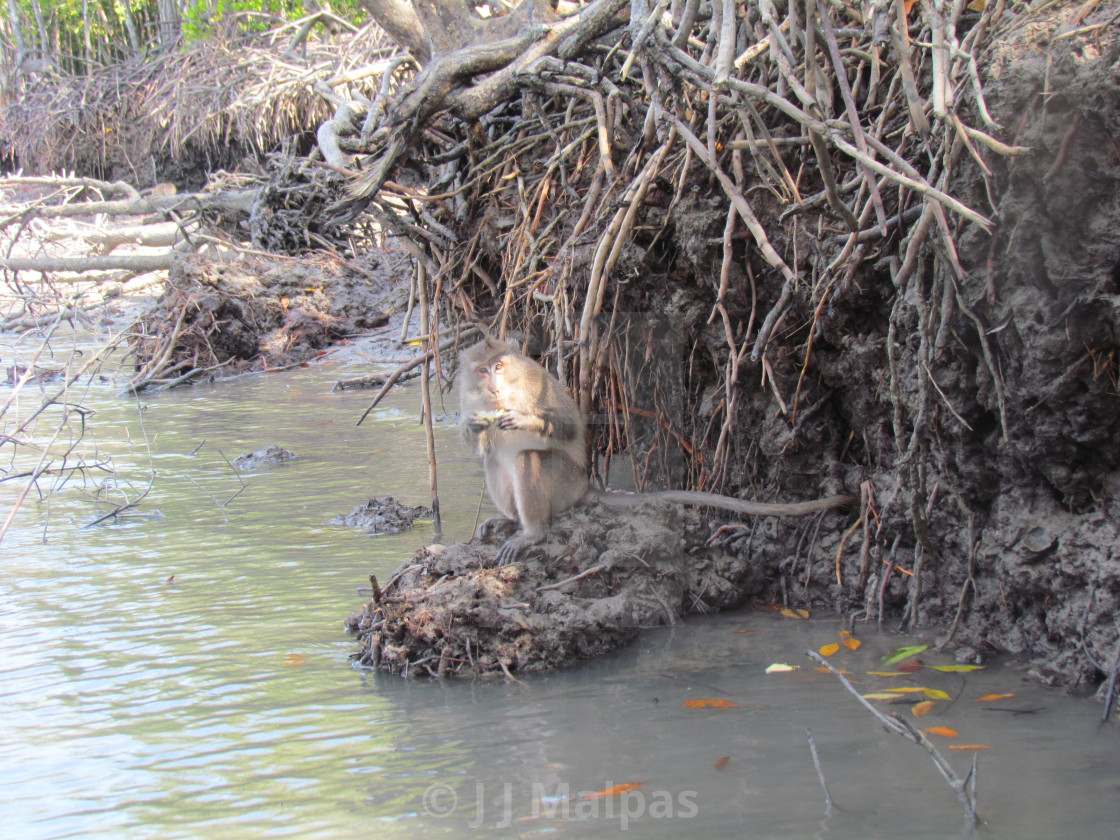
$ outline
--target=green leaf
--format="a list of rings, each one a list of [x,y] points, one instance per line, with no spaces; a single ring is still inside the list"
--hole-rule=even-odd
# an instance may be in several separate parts
[[[968,672],[982,669],[986,666],[979,665],[957,664],[950,665],[946,665],[928,666],[935,670],[945,672]]]
[[[892,665],[923,652],[929,647],[926,643],[922,645],[916,645],[900,647],[888,654],[881,662],[885,665]]]

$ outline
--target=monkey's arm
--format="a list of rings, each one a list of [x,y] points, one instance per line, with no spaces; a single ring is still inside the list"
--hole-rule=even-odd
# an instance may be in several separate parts
[[[498,418],[498,426],[504,431],[522,431],[535,433],[544,438],[565,441],[573,440],[578,435],[579,425],[570,416],[561,412],[543,411],[536,413],[527,413],[514,410],[507,410]]]

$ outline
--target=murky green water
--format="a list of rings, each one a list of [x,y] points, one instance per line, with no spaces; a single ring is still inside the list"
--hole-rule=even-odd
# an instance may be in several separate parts
[[[342,620],[366,598],[357,592],[372,571],[382,578],[434,535],[430,522],[402,535],[373,538],[327,521],[376,494],[418,504],[427,500],[427,467],[415,388],[398,391],[360,427],[354,425],[371,394],[328,392],[334,379],[357,373],[328,365],[143,397],[143,415],[110,384],[96,384],[83,401],[98,411],[89,428],[101,454],[113,456],[118,475],[142,489],[153,466],[157,481],[133,518],[85,529],[98,510],[83,494],[95,485],[75,479],[47,504],[30,497],[0,547],[0,811],[6,836],[25,838],[106,837],[121,838],[609,836],[623,828],[654,837],[964,837],[959,805],[925,753],[880,728],[830,676],[816,672],[799,652],[834,640],[839,624],[830,620],[796,621],[750,611],[647,632],[634,647],[608,659],[523,683],[402,681],[353,670]],[[1018,673],[998,667],[965,676],[923,672],[902,678],[872,678],[882,654],[908,640],[867,631],[862,649],[836,656],[865,692],[898,683],[941,688],[959,699],[938,705],[919,725],[954,727],[960,737],[938,743],[980,744],[980,812],[997,838],[1114,837],[1120,810],[1120,728],[1098,723],[1100,707],[1020,682]],[[473,522],[481,479],[446,419],[439,437],[445,540],[463,538]],[[239,479],[225,460],[276,442],[298,454],[294,462]],[[827,811],[807,742],[811,727],[835,805]],[[639,783],[644,785],[617,796],[577,801],[562,796]],[[733,698],[738,708],[689,710],[684,699]],[[6,512],[21,487],[0,483],[0,511]],[[945,752],[961,775],[968,771],[971,751]],[[771,662],[803,664],[793,673],[764,675]],[[977,704],[986,693],[1015,693],[1013,699]],[[20,410],[38,402],[29,392]]]

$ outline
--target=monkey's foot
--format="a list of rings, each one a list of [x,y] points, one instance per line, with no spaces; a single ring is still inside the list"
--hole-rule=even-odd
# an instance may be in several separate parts
[[[523,533],[512,537],[503,544],[498,553],[498,567],[505,566],[524,558],[529,550],[543,541],[544,535],[532,535]]]
[[[477,529],[477,536],[484,541],[495,542],[512,536],[517,530],[517,522],[511,519],[503,517],[492,517],[482,522]]]

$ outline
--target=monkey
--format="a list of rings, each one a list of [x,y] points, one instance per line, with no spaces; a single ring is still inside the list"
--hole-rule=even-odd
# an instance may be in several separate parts
[[[520,530],[499,549],[499,565],[518,560],[527,549],[545,539],[551,518],[582,501],[597,500],[614,507],[632,507],[651,499],[696,506],[708,506],[748,515],[780,516],[809,514],[846,505],[857,499],[844,494],[800,503],[764,503],[698,491],[664,491],[635,494],[604,492],[589,488],[585,419],[570,394],[545,368],[520,352],[515,343],[487,338],[462,352],[460,359],[461,430],[465,441],[482,457],[488,494],[504,518],[517,524]]]
[[[588,491],[585,424],[581,412],[561,383],[539,364],[519,352],[515,343],[487,338],[461,353],[461,429],[465,440],[483,460],[487,491],[502,516],[518,524],[520,530],[501,547],[498,560],[503,565],[518,558],[527,548],[544,540],[551,517],[575,505]]]

